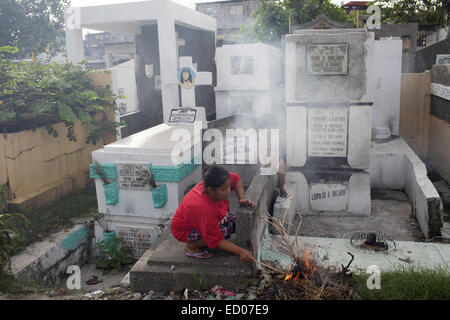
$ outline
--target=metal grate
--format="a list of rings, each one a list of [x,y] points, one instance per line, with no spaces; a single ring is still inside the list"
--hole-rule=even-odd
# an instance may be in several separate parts
[[[374,231],[356,231],[345,234],[342,238],[348,240],[351,247],[359,250],[364,252],[379,253],[386,253],[396,247],[395,241],[391,237],[385,233],[378,232]]]

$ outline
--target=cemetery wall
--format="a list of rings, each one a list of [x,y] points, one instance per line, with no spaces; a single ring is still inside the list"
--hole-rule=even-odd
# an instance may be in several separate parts
[[[73,190],[80,189],[86,186],[90,181],[88,173],[89,165],[92,161],[91,152],[115,140],[115,135],[108,134],[94,145],[85,143],[88,133],[79,120],[74,124],[74,131],[77,138],[76,142],[68,140],[65,133],[67,129],[63,122],[52,125],[59,134],[56,138],[48,134],[47,130],[44,126],[33,131],[29,130],[0,135],[0,184],[8,183],[12,199],[9,203],[23,211],[30,211],[67,195]],[[96,84],[103,85],[110,79],[108,74],[97,74],[92,76]],[[114,119],[114,114],[110,113],[107,118]]]
[[[417,154],[421,158],[427,161],[448,181],[450,181],[450,149],[444,146],[450,145],[450,114],[449,101],[430,92],[430,86],[432,83],[448,87],[450,84],[450,65],[434,65],[432,70],[423,73],[407,74],[402,74],[401,106],[400,113],[400,134],[408,144]]]
[[[428,152],[429,112],[430,105],[429,101],[430,93],[429,85],[431,80],[431,72],[420,73],[402,74],[401,90],[399,131],[400,135],[417,154],[420,158],[424,159],[428,157]]]
[[[399,37],[403,39],[402,69],[402,73],[410,73],[414,72],[415,66],[415,60],[417,48],[417,42],[416,42],[418,30],[418,23],[408,23],[404,24],[382,24],[380,29],[375,29],[375,36],[377,40],[384,37]]]
[[[426,71],[432,69],[432,67],[436,62],[436,54],[448,54],[450,51],[450,38],[436,43],[420,50],[416,52],[415,63],[415,68],[414,72],[418,73]]]
[[[450,106],[449,93],[448,90],[446,98],[432,93],[430,103],[430,114],[429,153],[429,159],[431,163],[440,174],[450,183],[450,148],[447,146],[450,146]],[[431,71],[431,82],[433,86],[439,85],[440,86],[450,87],[450,64],[444,65],[434,65]]]

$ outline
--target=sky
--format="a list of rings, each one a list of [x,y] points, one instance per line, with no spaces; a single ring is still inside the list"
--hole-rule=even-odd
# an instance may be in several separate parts
[[[133,2],[148,1],[146,0],[71,0],[72,6],[77,7],[88,6],[108,4],[122,3]],[[183,5],[195,10],[195,3],[210,2],[220,1],[218,0],[172,0],[170,1],[176,2]],[[341,1],[342,0],[331,0],[331,2],[340,5]],[[348,1],[344,1],[347,2],[351,0],[349,0]]]

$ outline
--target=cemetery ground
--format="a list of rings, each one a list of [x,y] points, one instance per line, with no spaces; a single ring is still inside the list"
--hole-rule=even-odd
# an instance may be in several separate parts
[[[369,274],[349,268],[352,273],[344,282],[333,287],[321,285],[308,281],[307,275],[298,283],[294,279],[286,280],[287,271],[264,267],[254,279],[249,279],[245,289],[239,292],[232,292],[218,286],[212,287],[201,286],[195,289],[186,288],[182,290],[159,293],[153,291],[145,292],[132,292],[125,277],[133,264],[125,266],[123,270],[113,270],[105,275],[98,269],[94,257],[81,267],[82,290],[68,290],[65,281],[55,285],[40,281],[18,280],[6,272],[0,273],[0,300],[198,300],[256,300],[281,300],[285,299],[296,300],[352,299],[360,300],[433,299],[450,299],[450,281],[447,270],[442,268],[432,270],[418,267],[409,268],[401,267],[381,274],[381,290],[369,290],[367,284]],[[27,222],[18,221],[22,231],[14,242],[14,254],[20,253],[26,246],[41,241],[56,232],[69,229],[77,223],[88,220],[97,209],[96,195],[93,186],[88,186],[85,190],[77,191],[57,202],[26,215]],[[390,204],[394,210],[406,206],[401,194],[394,192]],[[436,183],[445,183],[438,177],[433,177]],[[414,241],[424,241],[417,236]],[[310,262],[320,268],[314,260]],[[446,221],[449,213],[445,211]],[[314,232],[310,225],[309,232]],[[448,200],[444,197],[443,202]],[[414,224],[413,220],[408,223]],[[385,195],[375,197],[381,198]],[[327,232],[325,227],[323,233]]]

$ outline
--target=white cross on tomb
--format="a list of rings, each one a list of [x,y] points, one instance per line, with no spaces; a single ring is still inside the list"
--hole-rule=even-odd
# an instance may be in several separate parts
[[[212,85],[212,72],[197,72],[196,68],[192,62],[192,57],[179,57],[179,65],[180,69],[184,67],[189,67],[193,69],[196,74],[196,77],[194,85],[188,89],[181,87],[181,107],[196,107],[195,98],[195,86],[208,85]],[[170,73],[169,78],[169,84],[179,84],[178,74],[177,70]]]

